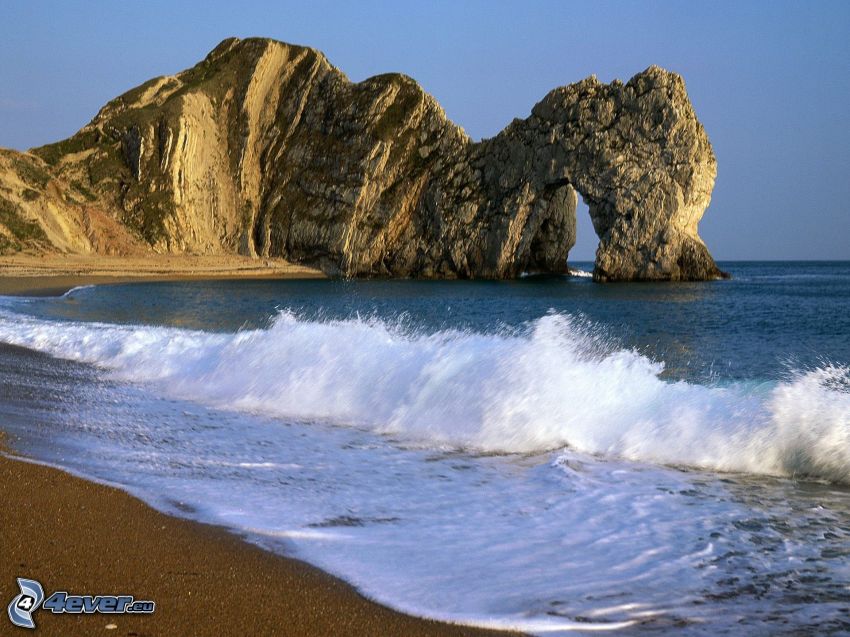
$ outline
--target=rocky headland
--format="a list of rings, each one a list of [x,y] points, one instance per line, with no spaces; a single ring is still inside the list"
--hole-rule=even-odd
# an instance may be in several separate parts
[[[717,165],[708,137],[695,115],[681,76],[653,66],[627,81],[603,84],[594,77],[550,91],[525,119],[516,119],[494,138],[473,142],[412,78],[388,73],[353,84],[318,51],[268,39],[224,40],[197,66],[173,76],[155,78],[106,104],[92,121],[71,138],[25,152],[0,149],[0,252],[143,256],[159,254],[226,255],[284,259],[335,275],[437,278],[512,278],[524,273],[564,273],[575,238],[577,195],[584,197],[599,239],[594,271],[595,280],[703,280],[723,277],[696,230],[710,199]]]

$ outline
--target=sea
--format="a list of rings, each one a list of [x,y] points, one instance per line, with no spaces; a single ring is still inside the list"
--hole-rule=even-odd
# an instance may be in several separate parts
[[[609,631],[616,634],[749,635],[850,634],[850,262],[721,262],[732,280],[696,283],[593,284],[589,264],[573,264],[574,276],[525,277],[515,281],[263,280],[140,283],[77,287],[58,297],[0,297],[0,427],[11,434],[14,451],[84,477],[118,486],[168,514],[220,525],[271,551],[307,561],[351,583],[365,595],[402,612],[456,622],[549,635]]]

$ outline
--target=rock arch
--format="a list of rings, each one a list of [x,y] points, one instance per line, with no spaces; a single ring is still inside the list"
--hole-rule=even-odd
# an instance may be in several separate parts
[[[533,108],[532,116],[502,133],[512,145],[530,148],[525,153],[514,150],[512,156],[530,155],[532,182],[568,184],[580,194],[588,206],[593,226],[599,239],[593,277],[599,281],[628,280],[702,280],[723,277],[698,234],[697,225],[709,203],[716,174],[716,160],[705,131],[696,118],[681,77],[654,65],[625,84],[616,81],[606,86],[593,76],[579,83],[555,89]],[[571,224],[574,245],[575,205]]]

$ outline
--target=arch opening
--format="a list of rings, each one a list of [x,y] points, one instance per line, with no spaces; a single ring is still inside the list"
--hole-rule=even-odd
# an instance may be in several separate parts
[[[589,208],[580,195],[576,208],[576,241],[568,256],[569,267],[585,270],[592,269],[599,240],[592,223]]]

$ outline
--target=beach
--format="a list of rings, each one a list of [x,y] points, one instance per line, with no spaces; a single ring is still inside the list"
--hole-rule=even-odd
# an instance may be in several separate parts
[[[300,561],[271,554],[218,527],[182,520],[158,513],[135,498],[115,488],[83,480],[56,469],[3,455],[0,459],[0,501],[4,510],[0,562],[4,605],[17,594],[16,577],[39,580],[48,596],[59,589],[77,595],[133,595],[138,600],[153,600],[157,608],[152,615],[60,614],[40,610],[34,615],[39,635],[97,634],[130,635],[471,635],[504,634],[409,617],[367,600],[349,585]]]
[[[166,255],[120,256],[49,254],[40,255],[15,254],[8,256],[0,256],[0,295],[58,295],[75,286],[139,281],[256,279],[297,278],[324,278],[324,274],[319,270],[273,258],[255,258],[230,255]]]
[[[509,633],[453,625],[404,615],[368,600],[349,585],[301,561],[274,554],[252,545],[221,527],[179,519],[158,512],[123,491],[77,477],[5,452],[0,459],[0,502],[4,511],[0,561],[3,603],[17,595],[16,577],[35,579],[44,586],[46,596],[59,589],[78,595],[133,595],[138,600],[154,600],[157,610],[151,615],[61,614],[39,611],[34,615],[39,634],[57,635],[98,633],[121,635],[480,635]],[[320,272],[278,260],[254,260],[231,257],[164,257],[156,259],[16,256],[0,258],[0,295],[58,295],[76,286],[133,281],[302,278],[322,277]],[[12,442],[0,431],[0,443]]]

